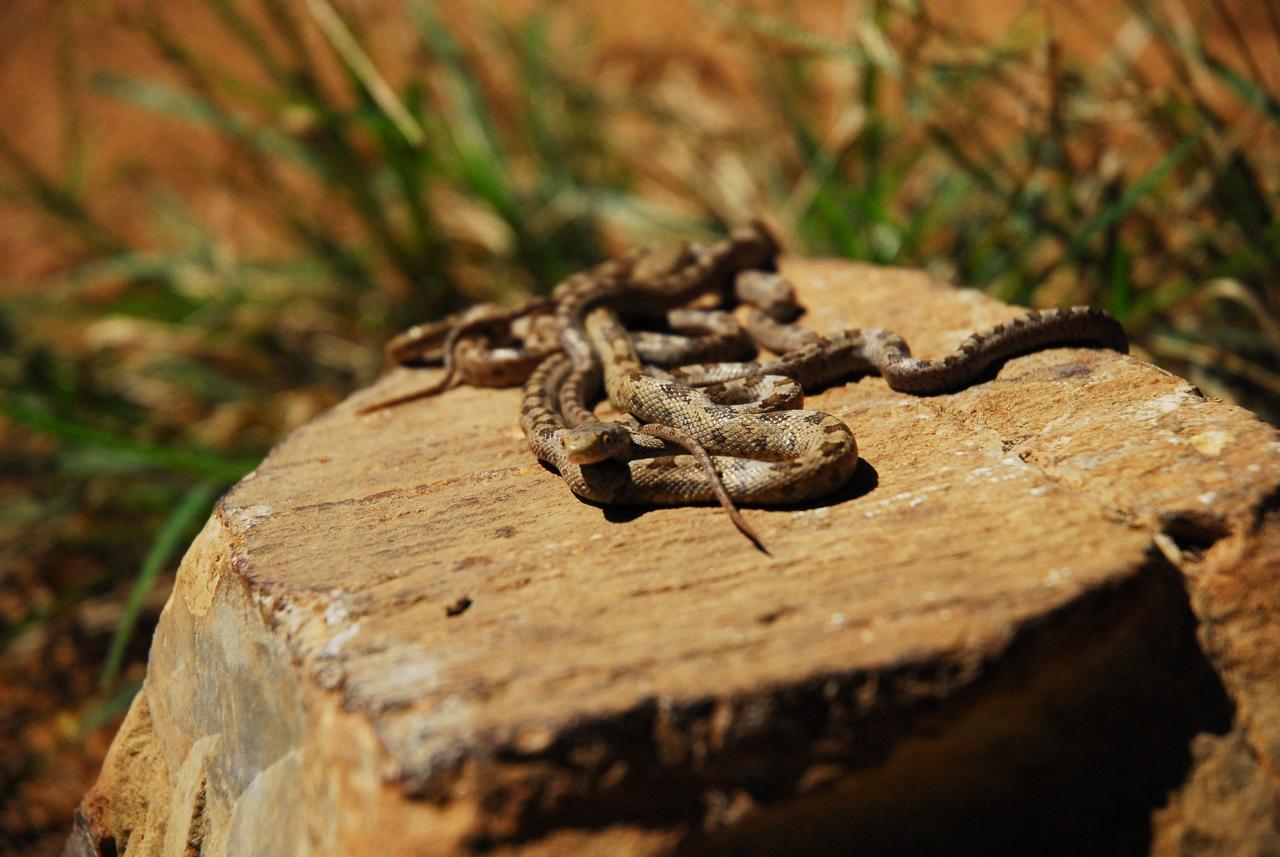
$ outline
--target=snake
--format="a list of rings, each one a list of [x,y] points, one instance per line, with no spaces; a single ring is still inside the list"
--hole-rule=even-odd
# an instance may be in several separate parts
[[[447,375],[432,388],[373,406],[370,410],[447,389],[459,378],[470,383],[524,384],[520,423],[535,455],[556,469],[574,494],[596,503],[628,505],[678,505],[717,500],[739,528],[764,549],[734,505],[789,503],[825,496],[849,480],[858,462],[856,439],[846,425],[833,415],[801,409],[804,392],[861,374],[879,373],[893,390],[923,395],[949,392],[975,383],[1000,362],[1030,351],[1063,345],[1092,345],[1127,352],[1128,343],[1121,325],[1106,313],[1086,307],[1035,311],[967,337],[954,352],[933,360],[916,360],[901,335],[881,329],[848,329],[820,335],[795,323],[801,312],[790,283],[775,272],[758,269],[771,265],[779,246],[771,233],[757,221],[734,231],[728,239],[706,248],[682,247],[673,252],[632,255],[571,276],[556,288],[552,301],[540,300],[508,310],[487,310],[408,331],[387,347],[393,361],[440,359]],[[706,295],[727,296],[729,290],[745,308],[740,326],[729,313],[682,307]],[[624,414],[625,423],[598,420],[588,405],[602,382],[611,404]],[[630,331],[621,314],[664,318],[674,334]],[[760,362],[698,362],[753,350],[758,344],[779,356]],[[511,326],[525,319],[525,333]]]
[[[551,393],[541,373],[525,391],[540,413],[556,415],[555,440],[531,443],[535,452],[551,450],[542,460],[577,467],[646,456],[648,460],[632,463],[633,477],[651,477],[667,463],[680,461],[666,477],[642,479],[642,502],[692,502],[716,498],[739,530],[764,551],[764,544],[741,516],[712,457],[696,437],[669,419],[644,425],[598,421],[586,403],[600,379],[600,364],[585,329],[585,313],[600,306],[626,306],[632,314],[653,315],[665,312],[670,326],[677,329],[702,328],[705,336],[687,341],[687,346],[656,336],[622,332],[631,353],[651,364],[671,366],[689,362],[696,347],[719,353],[744,346],[754,355],[755,348],[731,314],[678,308],[703,294],[726,291],[739,271],[770,261],[779,249],[775,237],[760,222],[753,222],[732,232],[727,239],[701,251],[685,246],[638,257],[622,276],[571,277],[555,290],[560,342],[571,362],[569,371],[555,374],[557,404],[544,400]],[[673,443],[690,453],[682,457],[669,455]],[[797,386],[788,403],[803,395]],[[628,502],[623,495],[604,502]],[[581,481],[569,479],[572,490]]]
[[[801,409],[773,410],[776,405],[793,405],[794,401],[771,403],[766,399],[747,410],[730,407],[713,400],[710,395],[688,385],[654,377],[646,372],[615,312],[608,306],[595,308],[586,319],[587,335],[603,362],[605,387],[611,404],[646,423],[673,426],[693,437],[712,455],[716,470],[733,500],[738,503],[767,504],[796,502],[828,494],[845,483],[857,465],[857,446],[853,434],[841,420],[829,414]],[[676,472],[681,462],[663,462],[657,469]],[[704,486],[691,499],[708,499]],[[695,478],[693,473],[679,475],[685,483]]]
[[[724,264],[728,258],[742,256],[744,241],[741,235],[697,257],[683,244],[609,261],[571,277],[555,289],[561,304],[565,295],[585,296],[603,294],[641,297],[641,306],[653,306],[657,300],[669,308],[665,313],[666,331],[633,331],[633,342],[643,361],[653,366],[672,367],[712,360],[744,359],[755,355],[754,340],[731,313],[678,306],[715,279],[715,274],[736,269]],[[436,395],[459,383],[488,387],[516,386],[526,380],[536,365],[560,347],[562,340],[546,312],[554,305],[546,299],[533,299],[509,308],[488,304],[478,305],[435,322],[415,325],[391,339],[384,348],[387,365],[415,366],[444,364],[445,374],[432,385],[360,408],[362,414]],[[623,290],[618,287],[620,277],[629,276],[631,285]],[[525,331],[515,329],[519,322],[525,322]]]
[[[782,324],[777,340],[792,347],[773,360],[749,363],[722,363],[684,366],[663,374],[669,379],[695,385],[717,400],[751,399],[766,376],[784,375],[796,380],[806,392],[855,376],[872,373],[882,375],[892,390],[919,395],[934,395],[959,390],[980,380],[994,367],[1015,356],[1052,347],[1080,346],[1101,347],[1127,354],[1129,342],[1121,324],[1107,312],[1084,305],[1060,309],[1032,310],[1007,322],[969,335],[954,351],[937,359],[921,360],[912,357],[909,346],[898,333],[876,328],[842,330],[823,335]]]
[[[661,424],[628,428],[616,423],[592,421],[573,427],[567,424],[559,408],[561,389],[573,373],[573,363],[565,353],[555,353],[540,364],[525,383],[519,422],[536,457],[554,467],[573,493],[589,501],[613,505],[681,505],[712,500],[718,501],[736,527],[761,550],[767,552],[763,542],[739,512],[710,454],[682,429]],[[639,443],[646,438],[669,441],[688,449],[688,454],[664,454]]]
[[[556,317],[561,345],[570,358],[573,368],[561,386],[560,414],[573,426],[595,418],[587,403],[600,384],[601,366],[585,329],[585,317],[595,307],[608,306],[635,314],[659,315],[706,294],[728,291],[738,273],[772,262],[780,247],[772,232],[759,221],[753,221],[732,231],[728,238],[700,252],[677,253],[652,258],[650,267],[645,268],[643,257],[629,273],[633,276],[570,278],[555,290]]]
[[[429,325],[414,326],[389,341],[385,349],[388,361],[408,365],[434,362],[437,358],[444,363],[444,374],[434,384],[362,407],[357,413],[365,414],[436,395],[463,381],[479,386],[512,386],[521,382],[538,362],[555,348],[553,336],[549,344],[541,343],[542,332],[537,323],[537,314],[547,312],[553,305],[547,298],[537,298],[506,308],[484,305]],[[508,326],[520,319],[529,319],[529,330],[520,345],[511,345],[512,333]],[[490,338],[499,336],[499,345]]]
[[[734,294],[738,303],[745,307],[741,322],[756,345],[777,353],[790,352],[813,341],[817,334],[800,326],[796,321],[803,312],[791,283],[779,273],[756,270],[748,270],[740,273],[735,279]]]
[[[605,383],[612,405],[651,423],[677,426],[714,454],[715,467],[732,499],[738,502],[790,502],[827,493],[843,483],[856,463],[856,442],[840,420],[818,412],[794,410],[749,414],[725,405],[724,400],[758,400],[760,383],[774,375],[790,376],[806,390],[857,374],[880,372],[894,390],[924,395],[946,392],[972,384],[997,363],[1033,350],[1069,345],[1093,345],[1127,353],[1128,343],[1121,324],[1104,311],[1082,306],[1029,313],[967,337],[955,351],[939,359],[923,361],[911,357],[909,347],[899,334],[878,329],[854,329],[823,336],[808,331],[779,329],[795,347],[772,362],[683,367],[659,379],[644,368],[616,314],[609,307],[597,307],[584,322],[589,340],[604,365]],[[677,472],[690,464],[668,459],[636,467],[648,479],[648,468],[657,468],[685,487],[688,501],[706,499],[707,487],[696,484],[701,474]],[[597,437],[606,431],[588,419],[578,427],[579,456],[586,455],[593,432]],[[670,502],[667,492],[647,498],[648,503]],[[689,383],[711,383],[699,391]]]
[[[645,360],[657,366],[674,366],[704,359],[753,356],[755,346],[731,313],[680,307],[697,294],[728,282],[745,265],[762,262],[777,246],[771,234],[754,224],[722,243],[699,253],[686,246],[611,261],[569,278],[556,289],[559,305],[585,307],[602,298],[635,299],[651,311],[664,309],[667,326],[676,333],[635,332],[632,343]],[[430,387],[365,406],[361,414],[441,393],[459,380],[479,386],[507,386],[518,382],[565,341],[548,346],[539,334],[547,302],[537,299],[508,310],[487,306],[428,325],[418,325],[391,340],[386,347],[388,362],[410,365],[439,360],[446,367],[443,377]],[[719,501],[736,527],[764,551],[764,545],[739,512],[721,480],[710,456],[692,436],[676,426],[661,424],[645,426],[595,422],[571,433],[560,432],[552,446],[565,474],[577,473],[570,466],[620,460],[636,455],[655,456],[680,448],[701,472],[710,496]],[[514,322],[528,320],[530,332],[515,346]],[[575,390],[584,390],[582,368],[575,367]],[[557,390],[567,385],[568,376],[556,376]],[[687,492],[673,491],[671,497],[687,496]],[[793,397],[803,397],[797,386]]]
[[[364,414],[436,395],[460,383],[481,387],[508,387],[521,385],[540,362],[560,349],[553,317],[542,313],[542,302],[506,310],[487,304],[476,314],[456,314],[428,324],[414,325],[389,341],[386,348],[387,364],[411,367],[445,365],[445,374],[435,384],[362,407],[358,412]],[[720,310],[678,308],[666,313],[666,331],[632,331],[635,348],[645,363],[655,367],[675,367],[715,360],[740,360],[756,355],[755,341],[734,315]]]
[[[793,502],[827,493],[846,482],[857,464],[857,445],[851,431],[836,417],[809,410],[771,410],[768,402],[759,403],[760,413],[748,413],[718,404],[689,386],[663,381],[646,374],[628,334],[611,306],[596,306],[582,323],[589,346],[604,364],[605,381],[612,403],[651,423],[634,431],[589,417],[574,426],[567,422],[561,408],[563,391],[577,371],[568,353],[552,355],[536,369],[525,384],[520,424],[536,457],[554,467],[574,494],[594,502],[624,505],[683,505],[717,499],[740,529],[763,550],[763,544],[729,501],[760,503]],[[643,431],[673,430],[698,441],[695,455],[656,455],[636,443]],[[713,468],[703,456],[718,452],[731,453],[712,457]]]
[[[431,388],[411,394],[414,398],[425,397],[458,383],[481,387],[508,387],[521,385],[540,361],[560,348],[553,316],[546,311],[550,304],[535,300],[508,310],[493,304],[479,304],[465,312],[453,314],[435,322],[415,325],[392,338],[385,347],[386,364],[413,367],[452,364],[455,370],[447,385],[443,379]],[[756,355],[755,340],[733,314],[721,310],[678,308],[666,313],[664,331],[637,330],[631,333],[636,350],[646,364],[658,367],[674,367],[720,360],[742,360]],[[455,344],[451,350],[444,348],[451,336]]]

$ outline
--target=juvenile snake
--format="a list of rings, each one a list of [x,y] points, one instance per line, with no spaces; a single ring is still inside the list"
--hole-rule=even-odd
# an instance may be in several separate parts
[[[670,367],[712,360],[744,359],[755,355],[755,343],[734,316],[726,312],[681,307],[689,298],[725,280],[751,259],[760,236],[749,228],[696,257],[684,247],[612,260],[571,277],[555,289],[559,307],[579,301],[578,309],[605,296],[631,302],[636,309],[664,315],[669,332],[633,331],[633,343],[642,360],[653,366]],[[444,365],[445,374],[430,386],[366,406],[359,411],[367,413],[435,395],[459,383],[481,386],[503,387],[521,384],[541,361],[559,349],[567,337],[578,360],[574,390],[588,390],[591,368],[584,336],[564,331],[580,311],[551,319],[552,301],[537,298],[507,309],[486,303],[431,323],[416,325],[389,340],[384,349],[388,365]]]
[[[728,291],[737,273],[769,263],[779,250],[776,238],[758,221],[733,230],[729,238],[689,258],[681,255],[661,259],[648,271],[638,264],[635,278],[570,278],[556,290],[556,316],[560,342],[573,363],[573,369],[561,388],[560,412],[571,426],[594,419],[587,402],[600,384],[601,367],[585,329],[585,316],[595,307],[608,306],[635,314],[659,315],[705,294]]]
[[[1052,347],[1083,346],[1103,347],[1127,354],[1128,342],[1122,326],[1108,313],[1084,306],[1034,311],[970,336],[950,354],[930,361],[911,358],[909,347],[899,334],[881,329],[857,329],[797,338],[802,344],[772,360],[755,363],[724,363],[684,366],[663,374],[669,379],[697,386],[717,401],[743,401],[755,397],[765,375],[784,375],[795,379],[807,392],[861,374],[877,373],[883,376],[891,389],[923,396],[955,391],[977,382],[994,366],[1015,356]]]
[[[828,414],[804,410],[769,410],[770,403],[759,403],[752,413],[718,404],[706,394],[686,385],[656,378],[646,373],[613,309],[599,306],[588,315],[586,325],[590,340],[604,364],[604,382],[611,404],[647,423],[674,426],[695,438],[714,458],[716,469],[731,497],[739,503],[782,503],[799,501],[831,492],[847,481],[857,464],[857,447],[852,433],[842,421]],[[704,474],[679,474],[682,462],[638,462],[641,466],[680,480],[687,485],[698,480]],[[690,500],[710,499],[706,488],[699,486]]]
[[[787,325],[777,325],[777,338],[795,347],[772,362],[683,367],[660,379],[646,372],[613,310],[599,306],[586,317],[585,328],[589,343],[603,362],[606,386],[612,404],[645,421],[679,427],[715,455],[714,463],[731,497],[738,502],[786,502],[827,493],[844,482],[856,464],[856,446],[846,427],[837,418],[814,412],[789,410],[749,415],[724,403],[743,401],[766,411],[770,404],[760,401],[762,384],[776,374],[791,377],[807,390],[856,374],[879,371],[893,389],[920,394],[938,393],[970,385],[995,364],[1018,354],[1053,346],[1086,344],[1127,352],[1127,339],[1120,324],[1104,312],[1084,307],[1030,313],[967,338],[950,356],[928,361],[912,359],[906,342],[896,334],[878,329],[842,331],[825,337]],[[633,474],[651,479],[650,469],[664,473],[673,483],[663,483],[663,496],[646,497],[644,503],[669,503],[670,484],[682,485],[687,501],[708,499],[708,488],[698,485],[701,473],[684,473],[690,464],[670,458],[633,463]],[[579,425],[578,433],[561,431],[562,446],[577,443],[583,456],[594,432],[597,437],[606,432],[590,416]],[[636,484],[619,503],[635,502]],[[680,382],[711,384],[700,391]],[[560,384],[570,383],[573,373],[557,377]]]
[[[770,264],[779,247],[766,228],[754,222],[707,249],[633,255],[572,276],[555,289],[553,301],[535,301],[510,310],[491,309],[408,331],[388,345],[388,358],[398,363],[443,361],[447,373],[434,387],[371,406],[365,411],[439,392],[457,381],[508,386],[526,377],[520,423],[536,456],[555,467],[575,494],[601,504],[676,505],[718,499],[742,531],[760,544],[732,504],[794,502],[830,493],[849,479],[857,464],[857,445],[849,428],[833,415],[797,409],[806,391],[860,374],[879,373],[894,390],[924,395],[951,391],[973,384],[1006,358],[1047,347],[1088,344],[1127,352],[1124,330],[1110,315],[1084,307],[1033,312],[969,337],[952,353],[934,360],[915,360],[902,336],[880,329],[845,330],[821,336],[794,323],[801,311],[789,284],[778,275],[754,269]],[[682,307],[706,294],[727,298],[732,284],[749,338],[730,314]],[[589,407],[602,382],[613,406],[626,414],[623,423],[601,422]],[[629,331],[620,316],[665,317],[668,327],[680,335]],[[780,356],[761,362],[690,363],[750,355],[757,343]]]

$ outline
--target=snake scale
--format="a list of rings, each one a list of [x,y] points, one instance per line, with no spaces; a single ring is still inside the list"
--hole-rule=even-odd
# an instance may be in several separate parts
[[[1010,357],[1049,347],[1080,345],[1128,351],[1124,330],[1113,317],[1088,307],[1035,311],[970,336],[950,355],[918,361],[900,335],[881,329],[849,329],[820,334],[796,323],[801,310],[787,281],[770,270],[779,246],[768,229],[753,221],[710,247],[629,255],[572,276],[556,287],[551,300],[532,301],[510,310],[489,307],[411,329],[387,345],[390,363],[444,363],[446,375],[434,386],[368,407],[365,412],[439,392],[458,382],[505,387],[525,381],[519,422],[535,455],[555,468],[575,495],[601,504],[676,505],[719,500],[742,531],[760,544],[733,504],[789,503],[824,496],[846,483],[858,464],[857,445],[851,430],[835,416],[801,408],[804,392],[863,374],[881,374],[892,389],[921,396],[949,392],[974,384]],[[591,406],[602,385],[622,421],[600,421]],[[657,319],[668,331],[636,330],[636,319]],[[743,362],[759,345],[778,356],[757,362]],[[715,302],[741,304],[738,316],[704,306]]]
[[[896,332],[879,329],[850,329],[822,335],[789,325],[771,324],[769,319],[758,320],[751,328],[755,337],[786,348],[778,358],[762,362],[689,365],[664,373],[669,379],[701,387],[705,393],[717,399],[748,400],[762,377],[779,374],[795,379],[807,392],[853,376],[874,373],[883,376],[891,389],[923,396],[955,391],[975,383],[994,366],[1010,358],[1049,347],[1090,346],[1128,352],[1128,340],[1122,326],[1111,315],[1092,307],[1078,306],[1063,309],[1032,310],[1005,323],[971,334],[949,355],[928,361],[912,358],[908,344]],[[764,328],[770,335],[758,334]]]

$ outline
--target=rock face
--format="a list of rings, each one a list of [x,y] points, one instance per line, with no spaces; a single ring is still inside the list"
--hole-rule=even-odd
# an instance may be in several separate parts
[[[863,461],[847,491],[809,507],[746,510],[772,552],[755,552],[715,507],[623,511],[584,504],[530,455],[516,422],[520,391],[470,389],[360,417],[357,407],[423,383],[422,373],[394,373],[291,436],[225,498],[186,556],[153,643],[148,675],[67,847],[72,855],[744,854],[917,853],[1280,854],[1280,436],[1248,413],[1206,399],[1183,381],[1130,355],[1059,348],[1009,361],[992,380],[953,395],[923,398],[894,393],[873,376],[811,396],[806,406],[838,415],[856,431]],[[787,258],[811,328],[874,326],[898,330],[924,358],[1020,311],[914,272]]]

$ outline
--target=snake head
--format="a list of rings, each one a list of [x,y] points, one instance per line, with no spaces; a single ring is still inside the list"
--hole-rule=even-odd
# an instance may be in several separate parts
[[[564,431],[561,435],[561,441],[565,449],[569,461],[575,464],[591,464],[622,456],[630,449],[630,433],[621,425],[605,422],[587,422],[577,427]]]

